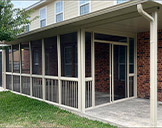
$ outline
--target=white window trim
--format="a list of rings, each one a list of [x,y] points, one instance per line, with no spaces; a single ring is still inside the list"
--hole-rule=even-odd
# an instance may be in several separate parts
[[[46,10],[46,14],[45,12],[46,16],[45,15],[46,24],[45,26],[47,26],[47,6],[40,8],[39,11],[39,17],[40,15],[40,11],[44,9]],[[40,25],[41,21],[42,20],[44,20],[39,18],[39,25],[41,29],[41,23]]]
[[[54,23],[59,23],[57,22],[56,21],[56,17],[57,15],[62,13],[63,15],[63,22],[64,20],[64,1],[63,0],[59,0],[55,2],[54,5],[54,10],[55,8],[54,15]],[[63,7],[62,12],[58,13],[56,13],[56,5],[58,2],[62,1],[63,6],[62,4]]]
[[[78,16],[83,16],[81,15],[80,14],[80,7],[89,3],[89,14],[91,11],[91,0],[90,0],[83,4],[80,4],[80,0],[78,0]],[[85,13],[84,15],[86,15]],[[88,13],[87,12],[87,14],[88,14]]]

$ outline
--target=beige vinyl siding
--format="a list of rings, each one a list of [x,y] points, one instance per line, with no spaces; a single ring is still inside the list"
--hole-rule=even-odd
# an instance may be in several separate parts
[[[64,3],[64,20],[65,20],[79,16],[78,15],[78,9],[79,1],[77,0],[72,0],[74,1],[69,0],[65,0]]]
[[[79,16],[80,12],[79,11],[79,0],[63,0],[63,4],[64,10],[63,8],[64,14],[63,14],[64,16],[64,20],[66,20]],[[114,5],[114,4],[116,0],[91,0],[90,5],[91,12],[99,10],[110,6]],[[58,0],[53,0],[53,1],[43,7],[46,7],[47,15],[46,15],[47,20],[46,25],[50,25],[54,23],[55,23],[55,5],[56,1],[60,1]],[[30,27],[30,31],[36,29],[40,28],[40,18],[37,19],[31,23]],[[35,18],[33,17],[38,16],[40,15],[39,13],[41,12],[39,12],[41,8],[44,8],[42,7],[37,9],[31,14],[31,18]]]
[[[37,18],[37,19],[33,21],[30,25],[30,31],[35,29],[40,28],[40,18]],[[36,18],[34,17],[41,15],[39,13],[39,9],[35,10],[34,11],[31,15],[31,19]]]
[[[54,2],[52,2],[46,6],[47,8],[47,25],[53,24],[54,22]]]
[[[116,0],[91,0],[91,12],[95,11],[106,8],[107,7],[114,5],[114,4]]]

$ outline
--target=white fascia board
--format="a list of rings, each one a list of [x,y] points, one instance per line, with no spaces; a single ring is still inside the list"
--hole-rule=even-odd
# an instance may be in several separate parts
[[[42,0],[30,6],[25,9],[27,11],[32,9],[46,2],[48,0]]]

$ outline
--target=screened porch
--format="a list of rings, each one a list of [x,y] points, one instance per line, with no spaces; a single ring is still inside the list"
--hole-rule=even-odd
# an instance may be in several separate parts
[[[6,72],[5,78],[6,86],[5,88],[13,91],[27,95],[33,97],[45,100],[59,105],[84,112],[86,109],[95,107],[95,106],[107,104],[126,98],[135,97],[136,93],[135,78],[135,68],[134,64],[136,60],[135,53],[135,38],[132,36],[115,35],[111,35],[108,33],[97,32],[85,30],[84,31],[80,31],[63,34],[37,40],[23,42],[18,44],[14,44],[10,46],[5,52],[5,61],[6,63],[5,68]],[[81,76],[85,74],[85,77]]]

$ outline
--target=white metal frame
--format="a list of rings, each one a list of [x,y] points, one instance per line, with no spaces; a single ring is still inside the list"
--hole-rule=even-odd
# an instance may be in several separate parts
[[[96,40],[94,39],[94,35],[95,31],[90,31],[92,35],[91,40],[91,66],[92,76],[90,77],[85,77],[85,32],[89,32],[89,30],[81,29],[80,28],[77,32],[78,40],[78,78],[68,77],[62,77],[61,74],[61,59],[60,40],[60,35],[57,35],[57,42],[58,62],[58,76],[51,76],[45,75],[45,62],[44,43],[44,39],[42,39],[42,75],[38,75],[32,74],[32,53],[31,42],[29,42],[30,58],[30,74],[15,73],[13,73],[13,59],[11,67],[12,71],[10,72],[5,72],[4,82],[6,82],[6,75],[11,75],[12,83],[12,90],[13,88],[13,75],[21,76],[25,76],[30,78],[30,97],[34,98],[36,98],[32,96],[32,79],[35,78],[42,78],[43,99],[45,101],[46,101],[45,92],[45,83],[46,79],[49,79],[58,80],[58,87],[59,99],[59,103],[53,103],[59,106],[63,106],[67,107],[71,109],[76,110],[76,108],[71,107],[63,105],[62,105],[61,100],[61,82],[62,80],[67,81],[73,81],[78,82],[78,108],[77,110],[84,112],[89,109],[90,108],[87,108],[85,108],[85,82],[93,81],[92,82],[92,107],[89,107],[92,108],[94,108],[99,107],[97,106],[95,106],[95,42],[107,43],[110,44],[119,45],[123,45],[128,47],[130,45],[127,43],[120,42],[106,41]],[[113,94],[112,95],[112,99],[109,100],[111,101],[118,102],[123,100],[114,101]],[[130,37],[134,38],[134,36],[127,36],[125,37]],[[118,35],[119,37],[119,34],[110,34],[113,35]],[[105,32],[104,32],[104,34],[109,34]],[[98,33],[103,33],[101,32],[95,32]],[[113,80],[113,75],[111,76]],[[111,71],[113,72],[113,68]],[[135,83],[138,83],[135,81],[134,79]],[[137,55],[136,52],[135,55]],[[136,63],[136,61],[133,62]],[[136,86],[136,85],[137,84],[133,85]],[[127,98],[125,99],[130,99],[128,98]],[[102,106],[103,105],[101,105],[98,106]],[[12,50],[12,45],[11,48]],[[136,65],[135,68],[136,70]]]
[[[20,93],[22,93],[22,78],[21,80],[22,76],[21,78],[22,72],[22,62],[21,58],[22,60],[21,49],[21,45],[19,43],[19,58],[20,56],[19,60],[20,68],[19,67],[20,71]]]
[[[127,45],[128,43],[127,50],[127,97],[129,98],[130,97],[129,90],[129,71],[130,73],[129,68],[129,47],[130,49],[129,45],[129,41],[130,41],[128,37],[127,38]]]
[[[57,35],[57,45],[58,59],[58,85],[59,99],[59,104],[61,104],[61,98],[62,100],[61,93],[61,52],[60,48],[61,50],[60,41],[60,35]]]
[[[81,105],[82,103],[81,107],[82,106],[81,110],[82,108],[82,112],[85,112],[85,30],[83,29],[81,29],[81,34],[80,32],[81,36],[79,37],[81,37],[80,41],[81,45],[80,44],[81,48],[80,46],[81,50],[81,56],[80,54],[81,60],[81,64],[80,62],[81,66],[81,87],[82,95],[81,93],[82,97],[81,99],[82,99]]]
[[[92,75],[91,73],[92,77],[92,107],[95,107],[95,69],[94,71],[95,67],[95,49],[94,36],[94,32],[90,32],[92,33],[91,42],[91,64],[92,62],[91,67]]]
[[[136,52],[137,46],[136,47],[137,43],[136,36],[134,35],[128,34],[128,35],[126,34],[122,35],[124,34],[114,33],[113,34],[110,32],[94,31],[93,32],[93,43],[92,41],[93,49],[92,47],[93,52],[92,57],[91,55],[93,61],[92,66],[93,70],[92,75],[93,83],[92,85],[94,89],[93,90],[95,90],[95,61],[94,57],[95,53],[95,42],[102,43],[103,43],[113,44],[112,47],[111,53],[113,53],[113,45],[118,45],[127,46],[127,74],[128,72],[127,77],[127,98],[124,98],[127,99],[136,98],[137,96],[137,65],[136,67],[137,62],[136,58],[137,54]],[[97,33],[110,35],[123,36],[127,37],[127,43],[111,41],[98,40],[94,39],[94,33]],[[129,41],[128,39],[130,38],[134,38],[134,46],[135,44],[134,50],[135,48],[134,53],[134,74],[130,74],[129,71],[129,54],[128,56],[129,52]],[[133,76],[132,75],[134,76],[134,96],[132,97],[129,96],[129,76]],[[111,89],[110,92],[110,103],[106,103],[102,105],[106,105],[111,103],[123,101],[124,99],[119,99],[121,100],[114,101],[114,93],[111,94]],[[92,107],[85,109],[87,110],[98,107],[99,106],[103,106],[101,105],[95,106],[95,91],[94,91],[92,97],[93,98],[92,103]],[[114,91],[114,86],[112,86],[114,84],[113,81],[113,67],[112,68],[111,70],[110,70],[112,74],[110,74],[111,78],[112,81],[109,81],[113,84],[111,85],[110,84],[110,86],[112,90],[113,93]],[[112,56],[112,61],[111,59],[109,59],[113,62],[113,57]],[[88,31],[92,31],[90,30],[85,30]],[[112,67],[113,65],[113,64],[112,62]]]
[[[19,94],[27,96],[31,98],[38,99],[42,101],[42,100],[46,102],[51,103],[57,106],[59,106],[73,110],[78,110],[82,111],[82,109],[80,107],[82,103],[80,99],[81,99],[82,95],[80,88],[81,87],[82,87],[81,84],[80,85],[78,81],[80,80],[79,76],[78,78],[70,77],[62,77],[61,74],[61,58],[60,35],[57,35],[57,43],[58,61],[58,76],[51,76],[45,75],[45,51],[44,40],[43,38],[41,42],[42,44],[42,75],[32,74],[32,51],[31,42],[29,42],[30,58],[30,74],[26,74],[19,72],[21,73],[14,73],[13,70],[13,51],[11,54],[11,60],[12,58],[11,67],[11,72],[4,72],[5,76],[4,79],[6,84],[6,75],[11,75],[11,83],[12,87],[11,91],[15,92],[13,93],[17,93],[18,92],[13,91],[13,76],[18,76],[23,77],[21,76],[29,77],[30,79],[30,96],[23,94],[21,93],[23,92],[18,93]],[[61,101],[61,81],[69,81],[78,82],[78,88],[78,92],[80,95],[80,97],[78,93],[78,109],[68,106],[62,104]],[[58,89],[59,99],[59,103],[53,103],[49,101],[46,100],[45,90],[46,82],[45,84],[46,79],[58,80]],[[41,78],[42,80],[42,91],[43,97],[42,99],[34,97],[33,98],[33,93],[32,86],[33,88],[32,82],[33,78]],[[81,54],[78,52],[78,63],[82,63],[81,62],[80,59],[79,60]],[[81,45],[80,40],[82,38],[78,38],[78,46],[80,46]],[[19,46],[19,51],[21,54],[20,49],[20,43]],[[78,36],[80,36],[80,32],[78,32]],[[78,70],[79,68],[80,70],[80,64],[78,66]],[[12,44],[11,46],[11,51],[12,49]],[[78,48],[78,50],[79,52],[80,48]],[[20,57],[20,62],[21,60],[21,55]],[[80,76],[82,76],[81,73]],[[21,83],[21,78],[20,81]],[[6,65],[5,66],[6,68]],[[21,68],[21,65],[20,66]],[[6,90],[6,87],[5,88]]]
[[[43,100],[47,99],[46,98],[46,85],[45,72],[45,48],[44,39],[42,39],[42,89],[43,93],[42,91],[43,96]]]

